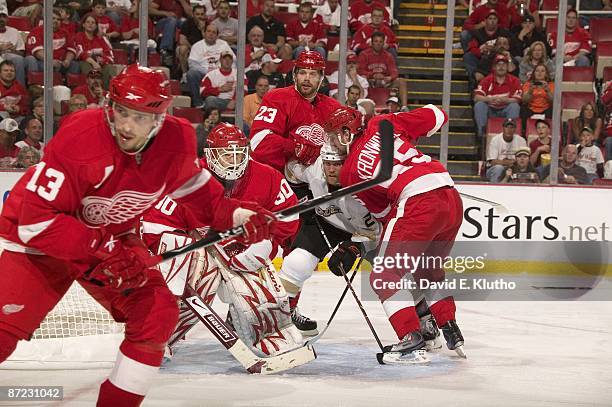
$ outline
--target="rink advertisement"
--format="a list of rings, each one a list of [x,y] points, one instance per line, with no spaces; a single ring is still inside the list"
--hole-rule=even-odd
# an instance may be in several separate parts
[[[8,197],[10,190],[13,186],[16,183],[23,173],[23,171],[8,172],[6,171],[0,171],[0,198],[1,196],[0,205],[0,210],[2,207],[4,202]]]

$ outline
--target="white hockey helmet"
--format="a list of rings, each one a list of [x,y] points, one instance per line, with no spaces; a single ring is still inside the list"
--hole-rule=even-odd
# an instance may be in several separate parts
[[[322,146],[320,151],[320,155],[323,161],[339,162],[343,162],[346,158],[346,154],[342,153],[335,147],[330,144],[327,140]]]

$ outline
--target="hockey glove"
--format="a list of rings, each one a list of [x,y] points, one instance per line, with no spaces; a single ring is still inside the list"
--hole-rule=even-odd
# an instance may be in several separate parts
[[[239,207],[234,212],[234,226],[242,225],[244,229],[244,233],[236,237],[237,241],[242,244],[247,245],[253,244],[265,239],[271,239],[277,222],[276,216],[271,212],[263,208],[259,204],[252,202],[241,202]]]
[[[357,258],[363,256],[364,247],[362,243],[349,241],[343,241],[332,254],[327,263],[329,268],[336,276],[343,276],[341,269],[342,268],[346,274],[353,266]]]
[[[319,156],[321,147],[307,142],[303,142],[296,140],[295,147],[295,155],[299,163],[306,165],[310,165],[314,163]]]
[[[134,234],[129,234],[117,240],[113,235],[100,230],[96,230],[89,246],[91,255],[101,261],[90,271],[85,274],[83,278],[101,286],[108,286],[115,289],[123,290],[141,287],[148,281],[145,263],[151,255],[140,239]]]

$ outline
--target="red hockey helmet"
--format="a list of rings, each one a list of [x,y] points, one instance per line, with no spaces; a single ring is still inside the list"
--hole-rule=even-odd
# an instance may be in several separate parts
[[[109,88],[108,98],[112,101],[127,107],[143,112],[158,114],[162,114],[166,112],[172,100],[170,89],[170,84],[163,72],[151,69],[147,67],[142,67],[138,64],[133,64],[128,66],[118,75],[111,80]]]
[[[347,151],[354,138],[362,132],[364,123],[363,115],[357,110],[346,106],[342,106],[337,109],[328,117],[323,126],[326,136],[326,142],[339,147],[334,141],[334,138],[338,140],[340,145],[347,147]],[[349,134],[345,133],[344,129],[348,130]]]
[[[246,170],[249,159],[249,141],[242,131],[237,126],[227,123],[220,123],[211,130],[207,138],[207,146],[205,149],[206,158],[209,167],[216,175],[225,180],[236,180],[243,176]]]
[[[295,62],[294,67],[294,71],[298,69],[310,69],[324,71],[325,69],[325,61],[321,55],[317,52],[308,50],[300,53]]]
[[[341,133],[344,128],[347,128],[350,132],[352,136],[354,136],[361,132],[363,128],[363,115],[357,110],[346,106],[342,106],[337,109],[328,117],[323,126],[326,133]]]

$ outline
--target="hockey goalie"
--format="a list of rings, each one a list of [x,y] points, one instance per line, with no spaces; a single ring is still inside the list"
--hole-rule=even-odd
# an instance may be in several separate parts
[[[273,238],[246,247],[235,240],[228,240],[209,248],[183,255],[160,265],[169,287],[176,295],[181,295],[187,283],[199,293],[206,303],[210,305],[218,293],[221,300],[229,304],[228,322],[245,344],[249,345],[256,354],[263,357],[276,355],[301,346],[303,341],[300,333],[292,323],[287,294],[275,274],[271,261],[281,248],[288,246],[299,228],[298,216],[293,219],[284,219],[275,229]],[[241,130],[234,125],[223,123],[215,127],[208,136],[202,167],[207,168],[224,186],[226,196],[254,201],[271,211],[275,212],[297,204],[297,198],[281,173],[271,167],[249,159],[249,142]],[[167,197],[142,217],[141,232],[144,240],[151,250],[159,253],[183,246],[206,234],[207,227],[198,223],[186,208]],[[167,353],[172,354],[172,348],[199,320],[185,304],[180,304],[180,316],[178,325],[169,342]]]

